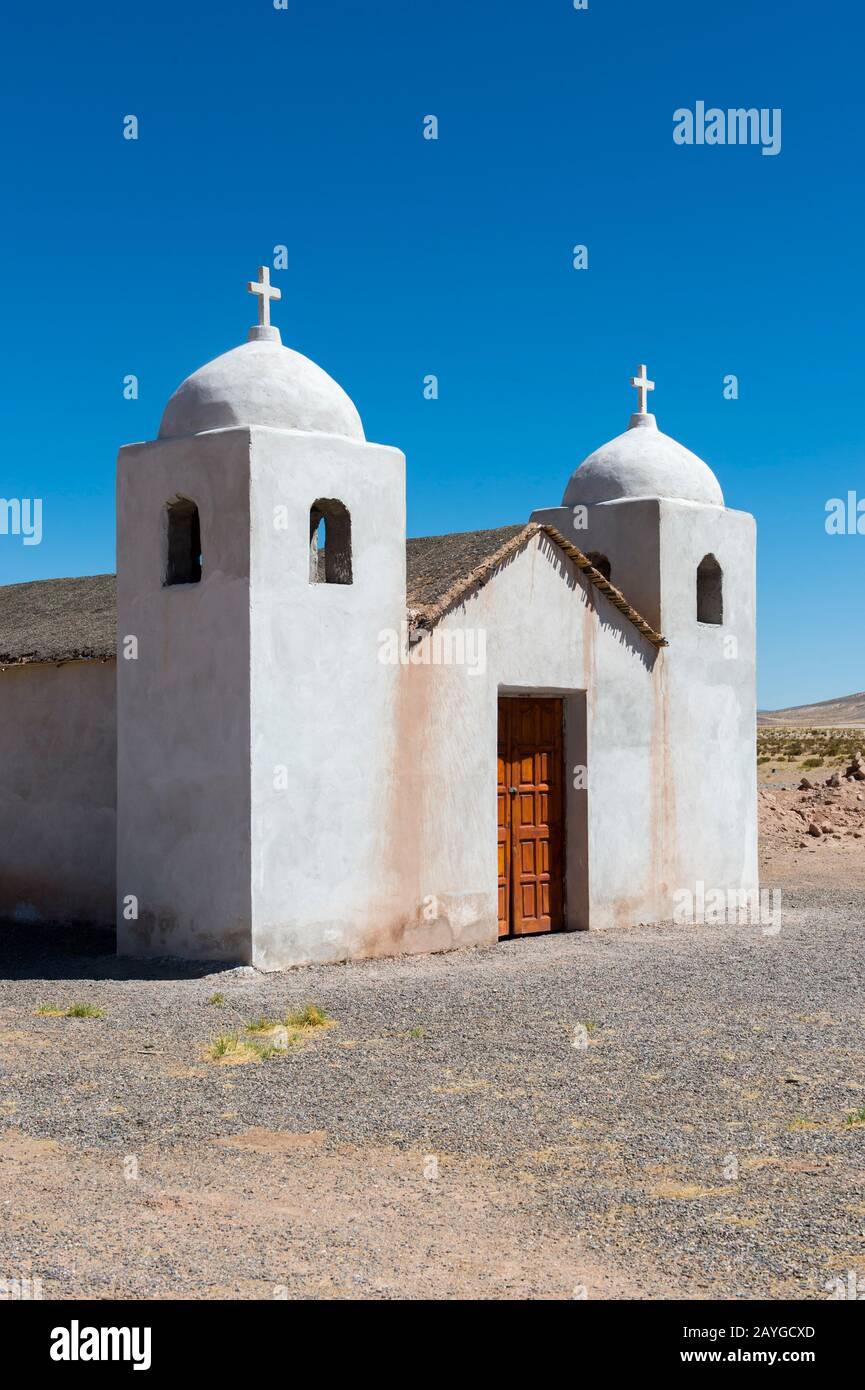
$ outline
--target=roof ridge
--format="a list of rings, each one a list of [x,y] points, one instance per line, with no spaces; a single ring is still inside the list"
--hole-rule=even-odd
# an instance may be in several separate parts
[[[556,528],[545,523],[529,522],[518,534],[508,540],[467,575],[450,586],[435,604],[419,605],[411,611],[411,627],[431,629],[457,601],[473,587],[484,585],[498,566],[536,534],[544,533],[576,564],[593,586],[603,593],[643,636],[659,649],[669,644],[660,632],[654,629],[628,601],[623,593],[598,571],[584,553],[565,538]]]
[[[549,536],[569,555],[587,575],[593,585],[608,597],[615,607],[624,614],[652,644],[659,648],[670,645],[661,633],[654,629],[630,603],[622,592],[598,570],[592,564],[585,554],[562,536],[556,528],[544,523],[539,526]]]

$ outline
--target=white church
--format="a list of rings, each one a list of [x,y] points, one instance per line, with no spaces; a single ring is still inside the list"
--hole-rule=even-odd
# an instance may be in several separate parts
[[[589,455],[566,482],[560,506],[539,506],[528,521],[484,531],[406,539],[404,454],[367,440],[355,404],[319,366],[283,345],[269,315],[275,291],[265,268],[249,287],[259,298],[259,321],[246,342],[194,371],[167,402],[157,440],[121,447],[117,467],[117,574],[0,587],[0,918],[15,922],[115,923],[119,954],[246,962],[262,969],[488,944],[505,937],[661,922],[673,917],[676,893],[695,889],[753,892],[757,887],[755,739],[755,526],[751,515],[727,509],[718,480],[702,460],[656,427],[645,367],[634,378],[639,404],[626,430]]]

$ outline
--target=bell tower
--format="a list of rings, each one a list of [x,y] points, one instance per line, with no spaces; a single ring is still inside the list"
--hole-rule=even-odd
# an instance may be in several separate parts
[[[756,734],[755,519],[748,513],[727,509],[716,475],[700,458],[660,430],[646,402],[655,385],[642,364],[631,382],[639,397],[627,430],[588,456],[569,479],[560,506],[536,510],[530,519],[552,525],[582,550],[668,643],[655,664],[656,718],[656,777],[665,779],[669,823],[663,827],[664,876],[670,890],[693,887],[696,880],[719,890],[757,888]]]
[[[405,614],[405,464],[400,451],[366,442],[360,415],[342,388],[311,360],[284,346],[270,319],[270,302],[281,297],[264,267],[249,288],[259,299],[259,317],[246,342],[208,363],[181,384],[166,406],[157,440],[121,448],[118,460],[118,948],[121,954],[237,960],[272,969],[313,960],[346,959],[356,950],[362,925],[397,913],[396,882],[376,852],[390,830],[393,749],[386,735],[400,669],[379,662],[379,632],[399,628]]]

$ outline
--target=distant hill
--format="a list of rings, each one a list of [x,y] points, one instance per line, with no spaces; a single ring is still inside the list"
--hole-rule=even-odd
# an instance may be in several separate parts
[[[757,722],[759,726],[838,727],[865,725],[865,691],[852,695],[818,703],[772,711],[758,711]]]

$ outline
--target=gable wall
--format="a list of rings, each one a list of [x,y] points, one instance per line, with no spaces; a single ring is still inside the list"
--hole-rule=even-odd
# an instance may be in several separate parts
[[[440,626],[454,633],[461,628],[486,632],[486,674],[471,674],[467,666],[408,666],[405,676],[407,715],[399,740],[407,751],[395,834],[402,844],[402,859],[413,880],[402,949],[431,950],[497,939],[496,790],[498,694],[561,694],[566,700],[565,784],[568,835],[567,926],[575,928],[657,918],[665,902],[669,817],[665,802],[669,778],[665,770],[663,658],[546,537],[539,535],[505,564],[489,584],[444,618]],[[582,755],[588,768],[588,791],[574,790],[572,772]],[[587,751],[579,747],[580,692],[585,692]],[[579,857],[588,853],[588,904],[584,869]]]

